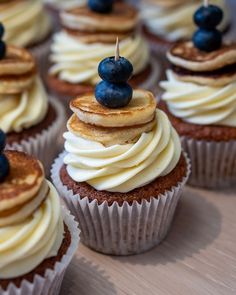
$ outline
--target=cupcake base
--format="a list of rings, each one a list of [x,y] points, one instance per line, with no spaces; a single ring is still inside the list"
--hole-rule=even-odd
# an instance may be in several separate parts
[[[59,153],[60,149],[59,140],[62,135],[62,129],[65,123],[65,112],[63,107],[60,102],[58,102],[54,99],[50,99],[50,106],[48,114],[46,117],[41,123],[18,134],[16,133],[10,133],[7,142],[6,149],[10,150],[14,150],[23,151],[38,158],[44,165],[46,174],[49,175],[51,165],[55,157]]]
[[[16,279],[10,280],[0,280],[0,294],[5,295],[48,295],[52,294],[56,295],[59,294],[62,281],[64,277],[65,272],[77,248],[79,240],[79,235],[78,224],[74,220],[67,210],[63,208],[62,212],[66,229],[66,234],[61,248],[57,257],[45,260],[41,265],[29,274]]]
[[[190,173],[190,165],[186,155],[182,156],[180,162],[174,172],[165,178],[162,184],[167,186],[163,187],[157,180],[153,189],[154,182],[146,186],[148,193],[147,197],[141,197],[142,193],[138,194],[139,189],[133,191],[130,195],[130,199],[124,194],[125,201],[121,199],[121,195],[113,193],[113,200],[109,197],[104,199],[104,192],[100,192],[93,190],[103,198],[99,198],[86,190],[83,186],[78,194],[75,190],[76,182],[73,189],[71,189],[62,183],[66,180],[63,176],[63,159],[66,153],[63,153],[55,162],[52,169],[52,178],[54,183],[70,210],[79,222],[81,230],[81,239],[84,244],[94,250],[105,254],[120,255],[129,255],[138,254],[146,251],[159,244],[165,237],[170,227],[178,201],[181,195],[183,187]],[[173,175],[178,175],[179,179],[175,179],[173,186]],[[182,170],[182,175],[178,173]]]
[[[165,103],[161,101],[160,108],[166,112],[172,124],[181,137],[182,145],[183,148],[190,158],[192,167],[192,172],[189,179],[188,184],[199,187],[211,189],[222,188],[228,187],[235,184],[236,178],[236,128],[223,126],[213,126],[209,125],[204,126],[187,123],[171,114],[168,109]]]

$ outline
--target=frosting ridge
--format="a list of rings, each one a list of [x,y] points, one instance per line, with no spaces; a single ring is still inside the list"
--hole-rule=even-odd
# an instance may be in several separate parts
[[[170,111],[173,115],[182,119],[187,122],[202,125],[218,125],[236,127],[236,83],[234,82],[228,84],[222,87],[215,87],[199,85],[194,83],[179,81],[175,75],[171,70],[167,70],[167,81],[160,82],[160,86],[166,91],[162,96],[162,98],[167,104]]]

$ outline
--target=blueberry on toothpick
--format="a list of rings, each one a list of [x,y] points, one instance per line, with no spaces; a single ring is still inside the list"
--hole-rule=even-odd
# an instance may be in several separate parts
[[[2,153],[5,147],[6,143],[6,136],[4,132],[0,129],[0,155]]]
[[[201,28],[210,29],[215,29],[221,22],[223,18],[223,13],[222,9],[217,6],[213,5],[204,6],[206,5],[202,6],[195,12],[194,17],[194,21],[197,26]]]
[[[93,11],[99,13],[110,13],[112,11],[113,5],[113,0],[88,0],[88,7]]]
[[[129,103],[132,98],[133,91],[131,86],[127,83],[117,83],[119,84],[114,83],[110,83],[106,81],[101,81],[97,86],[95,92],[95,96],[98,102],[102,105],[108,108],[121,108],[129,104]]]
[[[4,35],[5,30],[3,25],[4,24],[0,23],[0,59],[3,59],[5,57],[6,51],[6,47],[5,43],[2,39]]]
[[[197,10],[194,15],[194,21],[199,28],[193,35],[193,42],[196,48],[202,51],[210,52],[216,50],[220,48],[222,43],[222,34],[217,28],[218,24],[219,25],[223,18],[223,12],[220,7],[213,5],[209,5],[209,0],[204,0],[204,5]]]
[[[5,155],[3,153],[4,147],[5,149],[6,142],[6,138],[5,134],[1,129],[0,132],[0,182],[4,181],[4,180],[7,176],[9,173],[9,162]]]
[[[108,108],[120,108],[124,107],[128,105],[132,98],[133,92],[132,88],[127,82],[131,76],[133,71],[133,67],[131,63],[126,59],[124,57],[120,57],[119,52],[119,41],[117,37],[116,52],[114,57],[107,58],[101,61],[99,65],[98,70],[100,76],[103,80],[96,86],[95,93],[96,100],[102,105]]]
[[[195,32],[194,37],[193,36],[195,46],[200,50],[207,52],[210,52],[215,50],[221,47],[222,41],[222,35],[219,31],[215,29],[209,30],[203,29],[199,29],[199,30]]]

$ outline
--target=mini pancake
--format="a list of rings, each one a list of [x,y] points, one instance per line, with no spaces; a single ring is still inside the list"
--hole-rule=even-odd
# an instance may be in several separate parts
[[[21,152],[13,151],[6,151],[5,154],[9,161],[10,167],[10,173],[2,183],[0,183],[0,212],[11,209],[25,203],[29,200],[36,195],[40,188],[44,179],[44,171],[41,163],[33,157]]]
[[[165,8],[175,8],[177,6],[182,5],[186,3],[186,0],[145,0],[145,3],[147,3],[159,6]],[[191,0],[196,2],[198,1],[195,0]]]
[[[137,10],[133,7],[127,4],[123,3],[115,3],[112,12],[107,14],[101,14],[90,10],[88,6],[79,7],[68,10],[61,13],[61,17],[62,25],[67,28],[81,31],[90,32],[111,32],[115,33],[128,32],[136,27],[138,20],[138,14]]]
[[[233,65],[227,66],[218,70],[206,72],[195,72],[188,70],[182,68],[177,66],[172,66],[172,70],[176,76],[178,80],[186,82],[196,83],[200,85],[206,85],[214,87],[217,87],[224,86],[231,83],[236,81],[236,64],[231,64]]]
[[[26,50],[22,48],[18,48],[14,46],[7,46],[7,50],[6,55],[3,59],[0,60],[0,94],[17,94],[22,92],[31,87],[32,84],[35,78],[36,72],[36,64],[34,59],[32,55]]]
[[[145,132],[150,132],[154,128],[156,120],[154,119],[146,124],[126,127],[112,128],[104,127],[100,127],[89,124],[82,122],[74,113],[67,123],[67,127],[70,132],[76,135],[84,138],[89,140],[99,142],[106,146],[110,146],[118,144],[124,144],[131,143],[135,142],[140,135]]]
[[[231,65],[236,63],[236,44],[226,45],[222,45],[220,49],[211,52],[207,52],[201,51],[196,48],[192,42],[188,41],[184,41],[175,44],[170,50],[167,54],[167,57],[171,63],[175,65],[191,71],[198,72],[206,72],[215,70],[220,69],[226,66]]]
[[[80,120],[86,123],[97,126],[106,127],[125,127],[145,124],[153,120],[157,104],[156,100],[152,93],[147,91],[141,90],[135,90],[133,93],[133,97],[130,103],[125,108],[111,109],[107,108],[99,104],[96,100],[93,94],[90,94],[79,97],[71,101],[70,106],[71,110],[75,113]]]

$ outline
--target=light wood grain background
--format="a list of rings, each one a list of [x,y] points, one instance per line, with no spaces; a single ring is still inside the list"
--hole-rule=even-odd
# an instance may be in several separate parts
[[[186,188],[177,210],[173,225],[165,241],[154,249],[142,255],[126,257],[112,257],[99,254],[81,245],[66,274],[62,287],[61,295],[169,295],[184,294],[199,295],[236,295],[236,192],[231,190],[224,193],[199,190],[191,188]]]

